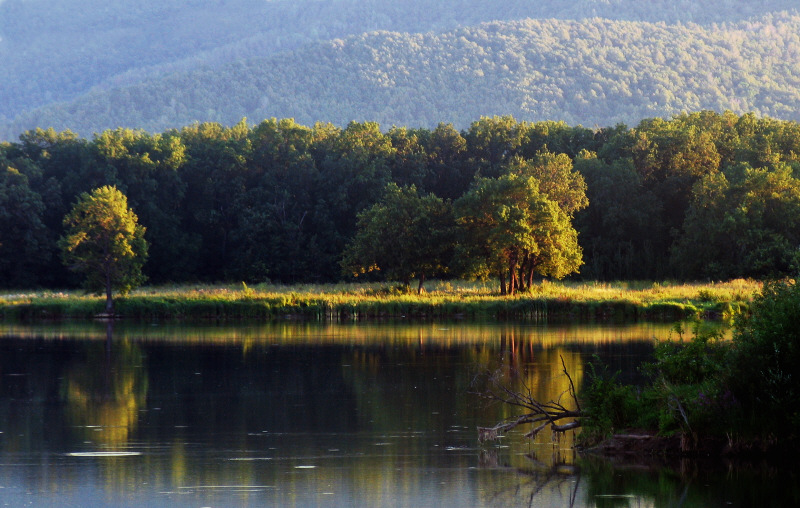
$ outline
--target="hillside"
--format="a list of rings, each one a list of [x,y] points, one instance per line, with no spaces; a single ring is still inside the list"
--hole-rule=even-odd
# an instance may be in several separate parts
[[[156,132],[202,120],[233,124],[244,116],[256,120],[272,117],[294,118],[307,125],[319,121],[343,125],[354,119],[376,121],[382,125],[431,126],[447,121],[462,129],[479,116],[510,114],[521,120],[561,119],[570,124],[607,125],[701,109],[752,112],[781,119],[800,120],[800,68],[793,64],[800,58],[800,15],[781,14],[750,21],[712,26],[590,19],[585,21],[528,19],[510,22],[495,22],[438,33],[375,32],[316,44],[294,51],[178,73],[129,86],[93,91],[73,102],[44,108],[21,116],[2,133],[7,137],[39,125],[71,130],[84,135],[122,125]]]
[[[372,44],[376,35],[362,35],[382,30],[405,34],[415,46],[421,36],[429,52],[439,51],[437,44],[460,51],[468,50],[448,41],[456,29],[483,31],[467,27],[485,22],[530,19],[580,20],[593,17],[644,22],[697,23],[716,31],[712,23],[739,22],[746,18],[798,7],[793,0],[768,0],[756,3],[743,0],[678,1],[656,0],[645,3],[632,0],[545,0],[537,2],[502,0],[487,3],[474,0],[444,0],[433,3],[420,0],[233,0],[225,2],[162,0],[109,3],[96,0],[5,0],[0,3],[0,56],[4,70],[0,77],[0,136],[14,139],[22,129],[37,125],[71,126],[87,134],[108,127],[144,120],[143,127],[158,129],[166,125],[179,126],[189,119],[201,120],[263,116],[260,110],[272,110],[265,116],[283,116],[282,110],[259,107],[271,92],[258,90],[258,100],[236,97],[222,99],[204,98],[174,106],[186,112],[173,119],[169,110],[156,115],[150,112],[116,118],[91,120],[91,103],[103,104],[105,93],[122,100],[131,95],[158,90],[158,82],[195,86],[191,79],[221,79],[236,72],[229,68],[235,61],[247,67],[287,65],[295,58],[329,59],[330,41],[341,37],[347,47]],[[430,118],[439,118],[438,110],[426,110],[423,103],[409,124],[423,124]],[[508,86],[523,87],[537,79],[511,70],[515,75]],[[343,116],[319,109],[312,119],[336,121]],[[147,100],[170,104],[180,98],[148,96]],[[143,108],[133,98],[130,103],[113,106],[137,111]],[[356,111],[361,119],[374,116],[375,108]],[[263,77],[247,74],[244,79],[251,83],[263,82]],[[359,63],[368,71],[376,64],[370,60]],[[474,114],[455,112],[453,116],[474,119]],[[360,107],[361,102],[347,95],[344,100]],[[493,94],[476,99],[491,105]],[[352,55],[333,55],[337,61],[350,59]],[[501,101],[494,110],[506,110],[508,105]],[[393,92],[402,101],[403,90]],[[494,58],[491,48],[481,48]],[[559,39],[558,29],[550,31]]]

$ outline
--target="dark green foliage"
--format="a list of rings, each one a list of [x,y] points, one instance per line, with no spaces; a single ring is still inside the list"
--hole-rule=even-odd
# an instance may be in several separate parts
[[[800,427],[800,377],[797,373],[800,360],[800,287],[795,279],[766,283],[761,295],[753,303],[751,315],[742,317],[737,326],[732,357],[729,365],[731,390],[744,406],[748,424],[758,431],[788,434],[796,438]]]
[[[684,225],[684,233],[673,246],[673,261],[680,273],[693,277],[709,277],[719,279],[744,276],[760,278],[790,273],[800,268],[800,181],[794,176],[791,167],[782,161],[771,166],[753,170],[746,162],[729,168],[725,173],[719,172],[708,176],[695,184],[692,194],[694,199],[690,205]]]
[[[695,328],[692,340],[683,341],[680,324],[676,329],[682,340],[661,342],[656,346],[652,362],[642,368],[651,380],[641,388],[619,383],[603,369],[591,364],[589,378],[581,394],[587,414],[586,426],[588,442],[620,428],[646,428],[668,434],[678,432],[690,437],[695,445],[707,439],[725,442],[732,451],[752,449],[755,442],[767,447],[776,442],[796,446],[800,424],[800,383],[796,374],[800,355],[798,345],[800,341],[800,288],[794,279],[767,283],[753,304],[750,314],[742,314],[736,323],[732,341],[723,340],[717,330]]]
[[[575,227],[580,232],[586,260],[586,264],[582,272],[589,279],[608,280],[612,279],[629,280],[639,280],[657,278],[665,273],[664,259],[656,255],[655,246],[666,233],[658,220],[663,206],[653,193],[645,187],[630,158],[623,158],[607,163],[592,153],[583,153],[575,160],[575,168],[585,178],[590,206],[576,214]]]
[[[719,437],[728,432],[737,432],[741,409],[735,397],[724,382],[729,348],[719,340],[715,331],[695,331],[695,338],[687,342],[670,340],[657,344],[652,361],[641,368],[650,381],[642,387],[619,383],[614,375],[608,375],[607,368],[590,363],[589,381],[581,394],[589,417],[586,421],[587,435],[584,439],[588,442],[603,438],[611,432],[632,429],[656,430],[664,434],[679,432],[695,435]]]
[[[45,270],[52,255],[52,244],[48,238],[48,232],[43,222],[45,207],[40,195],[31,188],[27,176],[8,164],[6,160],[0,156],[0,287],[28,287],[37,285],[41,281],[40,274]]]
[[[434,195],[419,196],[414,186],[401,188],[392,183],[387,186],[385,195],[379,202],[358,214],[356,234],[351,242],[345,247],[341,264],[345,273],[356,276],[373,271],[380,271],[391,280],[400,280],[407,288],[412,278],[419,278],[419,292],[423,290],[425,277],[438,276],[445,274],[453,254],[455,222],[450,205]]]
[[[665,341],[658,344],[654,352],[654,362],[642,368],[650,376],[652,383],[647,390],[651,405],[659,411],[659,431],[667,433],[677,431],[698,434],[721,436],[734,430],[734,423],[740,412],[740,406],[724,380],[728,374],[727,367],[730,346],[722,341],[715,330],[701,330],[696,328],[692,339],[688,341]],[[679,325],[678,331],[682,333]]]
[[[152,282],[185,281],[310,282],[339,280],[343,250],[357,233],[357,216],[383,198],[387,184],[410,184],[449,215],[451,203],[458,203],[464,236],[454,244],[457,228],[448,225],[446,238],[438,240],[443,250],[461,253],[455,260],[431,262],[425,272],[446,273],[450,276],[505,274],[511,283],[510,263],[517,265],[516,289],[532,288],[534,276],[562,277],[575,271],[584,257],[581,277],[598,280],[762,277],[791,275],[800,264],[800,141],[800,127],[794,122],[705,111],[663,120],[643,120],[634,130],[621,126],[590,131],[558,122],[527,123],[508,117],[481,118],[465,133],[443,123],[433,130],[395,127],[384,133],[376,123],[351,123],[345,130],[326,123],[307,128],[290,119],[271,119],[250,127],[244,119],[231,128],[215,123],[196,124],[158,135],[124,128],[99,133],[89,142],[69,131],[37,130],[21,134],[19,142],[0,144],[0,270],[2,286],[74,287],[79,281],[58,262],[56,241],[63,233],[62,218],[80,194],[110,184],[124,191],[148,232],[151,256],[143,269]],[[648,309],[650,314],[685,314],[693,309],[672,306]],[[532,186],[520,195],[524,181]],[[436,230],[433,223],[418,228]]]
[[[249,280],[269,280],[281,282],[294,282],[318,277],[319,269],[314,263],[314,257],[319,255],[314,230],[316,186],[319,182],[319,174],[311,153],[314,133],[312,129],[300,125],[289,119],[279,120],[269,119],[254,127],[250,135],[251,159],[247,164],[244,189],[236,206],[238,211],[237,224],[231,233],[232,244],[230,277]]]
[[[612,433],[633,429],[641,429],[651,427],[653,422],[656,417],[652,408],[645,400],[641,388],[622,383],[618,379],[618,373],[613,373],[596,358],[588,364],[589,369],[580,394],[581,404],[586,414],[585,420],[581,423],[584,429],[580,439],[587,444],[592,444]]]
[[[644,371],[654,379],[659,379],[671,384],[700,384],[716,377],[723,372],[725,364],[725,354],[727,350],[715,329],[701,330],[699,322],[695,326],[693,339],[687,341],[683,340],[683,326],[679,323],[675,327],[676,332],[680,335],[680,339],[663,341],[657,344],[654,353],[655,362],[644,367]]]

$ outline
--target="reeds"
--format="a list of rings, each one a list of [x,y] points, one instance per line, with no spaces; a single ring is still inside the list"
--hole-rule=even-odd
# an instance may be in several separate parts
[[[267,319],[291,318],[339,320],[394,317],[440,318],[532,319],[539,320],[559,317],[610,320],[661,319],[680,319],[694,316],[729,317],[746,309],[752,296],[762,287],[757,281],[735,280],[726,283],[676,284],[665,282],[574,283],[542,281],[532,292],[510,296],[501,296],[492,291],[492,285],[486,282],[442,281],[429,283],[429,292],[418,295],[400,286],[388,284],[347,284],[282,286],[261,284],[250,287],[245,284],[156,287],[145,287],[115,301],[116,313],[123,317],[135,319]],[[104,312],[104,302],[102,298],[75,292],[25,292],[0,294],[0,315],[7,319],[33,320],[40,319],[90,319]]]

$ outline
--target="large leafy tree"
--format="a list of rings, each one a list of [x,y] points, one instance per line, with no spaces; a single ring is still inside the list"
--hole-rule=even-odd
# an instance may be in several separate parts
[[[454,225],[450,205],[434,195],[420,196],[415,187],[399,187],[392,182],[387,188],[383,199],[358,215],[356,236],[345,248],[341,264],[345,272],[357,275],[379,270],[385,273],[389,279],[401,280],[407,287],[414,276],[419,278],[418,292],[422,292],[426,276],[446,271],[446,266],[451,256]]]
[[[173,132],[162,135],[152,135],[142,131],[120,128],[96,135],[89,147],[91,158],[87,166],[88,174],[108,175],[90,188],[106,185],[115,185],[124,193],[142,221],[148,225],[148,237],[152,244],[146,269],[149,279],[160,282],[185,278],[192,267],[182,254],[181,249],[191,241],[182,227],[180,214],[186,187],[177,171],[185,161],[185,148],[179,136]]]
[[[672,250],[672,260],[676,270],[684,276],[720,279],[735,277],[758,277],[783,276],[795,273],[800,264],[800,182],[792,173],[791,168],[781,163],[773,169],[764,168],[754,169],[745,164],[729,169],[726,174],[710,175],[697,183],[694,188],[693,197],[681,235]]]
[[[46,229],[42,221],[45,206],[38,194],[31,190],[27,176],[11,166],[0,155],[0,287],[18,287],[34,285],[38,282],[38,271],[43,270],[52,254],[51,245],[48,241]]]
[[[573,161],[565,154],[557,154],[546,151],[536,153],[530,160],[516,157],[508,165],[508,171],[524,176],[533,177],[537,180],[539,191],[548,198],[556,202],[562,210],[572,217],[578,211],[587,207],[589,203],[586,194],[586,184],[582,175],[573,168]]]
[[[283,282],[293,282],[316,275],[311,270],[318,252],[310,226],[314,205],[312,192],[317,172],[310,150],[313,131],[288,119],[281,120],[269,119],[254,128],[250,137],[252,152],[245,186],[238,201],[238,225],[231,235],[232,243],[237,248],[232,257],[232,274],[243,280],[269,280]]]
[[[500,279],[502,294],[512,293],[531,287],[535,273],[560,279],[578,270],[582,263],[582,250],[577,241],[577,233],[572,226],[570,216],[543,193],[539,191],[539,182],[533,177],[510,173],[497,178],[478,178],[468,193],[454,203],[456,217],[465,234],[461,244],[462,257],[468,260],[472,273],[476,275],[497,274]]]
[[[87,289],[106,293],[106,314],[113,314],[113,290],[125,294],[145,280],[142,267],[147,257],[148,244],[144,237],[145,227],[139,224],[137,216],[128,206],[127,197],[114,186],[105,186],[94,190],[91,194],[83,193],[64,219],[65,234],[59,241],[64,262],[70,269],[85,274]]]

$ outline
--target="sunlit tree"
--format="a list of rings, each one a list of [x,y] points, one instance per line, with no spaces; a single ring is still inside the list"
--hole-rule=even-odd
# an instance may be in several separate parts
[[[128,206],[126,196],[112,186],[105,186],[95,190],[90,194],[84,192],[64,219],[65,233],[59,241],[63,260],[69,269],[85,274],[87,289],[98,292],[104,292],[106,297],[106,313],[110,315],[114,312],[112,293],[115,289],[123,295],[146,280],[141,269],[147,257],[148,244],[144,237],[145,227],[139,225],[137,216]]]
[[[531,286],[535,274],[561,279],[570,273],[577,272],[582,263],[582,250],[577,241],[577,233],[572,226],[570,216],[540,191],[536,178],[508,174],[497,178],[478,178],[471,190],[454,204],[456,217],[464,233],[461,245],[461,252],[475,274],[495,274],[500,277],[501,293],[513,293]]]
[[[393,183],[388,185],[383,199],[358,215],[356,235],[344,250],[342,265],[345,272],[356,275],[379,270],[385,273],[388,278],[402,281],[407,287],[414,276],[419,278],[418,292],[422,291],[425,278],[433,274],[444,272],[450,257],[453,244],[452,233],[454,226],[450,205],[434,195],[419,196],[414,186],[402,188]]]

